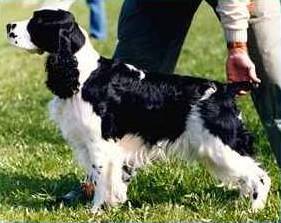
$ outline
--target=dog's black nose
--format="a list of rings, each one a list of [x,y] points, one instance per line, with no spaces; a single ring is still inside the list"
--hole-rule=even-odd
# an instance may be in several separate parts
[[[10,23],[6,25],[7,33],[9,33],[14,29],[15,29],[17,25],[14,23],[12,24]]]
[[[7,34],[8,33],[11,31],[12,25],[10,23],[6,25]]]

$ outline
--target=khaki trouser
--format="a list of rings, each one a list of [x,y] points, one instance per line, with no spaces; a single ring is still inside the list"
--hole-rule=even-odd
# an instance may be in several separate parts
[[[125,0],[121,12],[119,19],[118,34],[118,42],[114,57],[119,58],[138,67],[153,71],[169,72],[173,72],[182,46],[194,15],[198,8],[202,0],[154,0],[152,4],[150,0]],[[276,156],[279,165],[281,168],[281,20],[280,16],[281,12],[279,0],[253,0],[256,4],[255,8],[251,13],[249,36],[249,50],[251,58],[255,62],[258,74],[262,81],[261,87],[256,91],[252,93],[253,100],[259,115],[266,131],[273,151]],[[217,4],[217,0],[205,0],[215,9]]]
[[[249,53],[256,66],[257,73],[261,79],[262,83],[259,89],[251,94],[255,105],[268,136],[272,149],[276,156],[279,165],[281,168],[281,9],[279,0],[254,0],[256,5],[251,13],[248,46],[249,44]]]

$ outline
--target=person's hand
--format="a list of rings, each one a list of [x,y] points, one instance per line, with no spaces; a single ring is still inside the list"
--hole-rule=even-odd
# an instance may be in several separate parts
[[[255,65],[254,64],[249,57],[247,50],[246,44],[239,44],[235,45],[236,44],[228,46],[229,51],[228,52],[228,56],[226,65],[227,77],[228,82],[235,82],[248,81],[252,83],[259,84],[261,81],[257,76],[255,69]],[[245,94],[246,92],[241,91],[240,94]]]

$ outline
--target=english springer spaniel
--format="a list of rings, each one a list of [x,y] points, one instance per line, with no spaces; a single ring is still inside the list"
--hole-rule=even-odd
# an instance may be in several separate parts
[[[227,84],[195,77],[153,73],[140,70],[118,60],[103,58],[93,49],[87,34],[76,22],[73,15],[68,11],[57,8],[36,10],[30,19],[18,22],[13,22],[7,25],[7,33],[9,42],[13,45],[33,52],[48,53],[46,65],[47,79],[46,84],[49,90],[55,95],[50,104],[50,116],[58,125],[64,138],[70,143],[77,159],[87,172],[88,180],[95,184],[95,194],[93,200],[93,212],[99,210],[104,203],[111,205],[125,202],[127,198],[127,189],[133,172],[153,160],[161,158],[169,154],[175,155],[188,162],[196,160],[205,165],[207,169],[225,184],[236,185],[244,196],[250,196],[253,210],[261,209],[265,206],[271,183],[269,176],[250,155],[252,155],[252,136],[246,129],[239,115],[235,102],[235,95],[241,90],[250,90],[253,86],[246,82]]]

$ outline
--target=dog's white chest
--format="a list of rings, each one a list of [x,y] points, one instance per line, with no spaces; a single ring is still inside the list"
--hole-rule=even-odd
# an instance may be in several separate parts
[[[54,120],[59,127],[62,133],[64,138],[75,148],[80,148],[87,147],[87,143],[88,144],[100,138],[101,138],[101,118],[94,113],[91,105],[83,100],[80,94],[78,94],[67,100],[60,99],[56,97],[51,101],[49,106],[50,116],[52,120]]]

